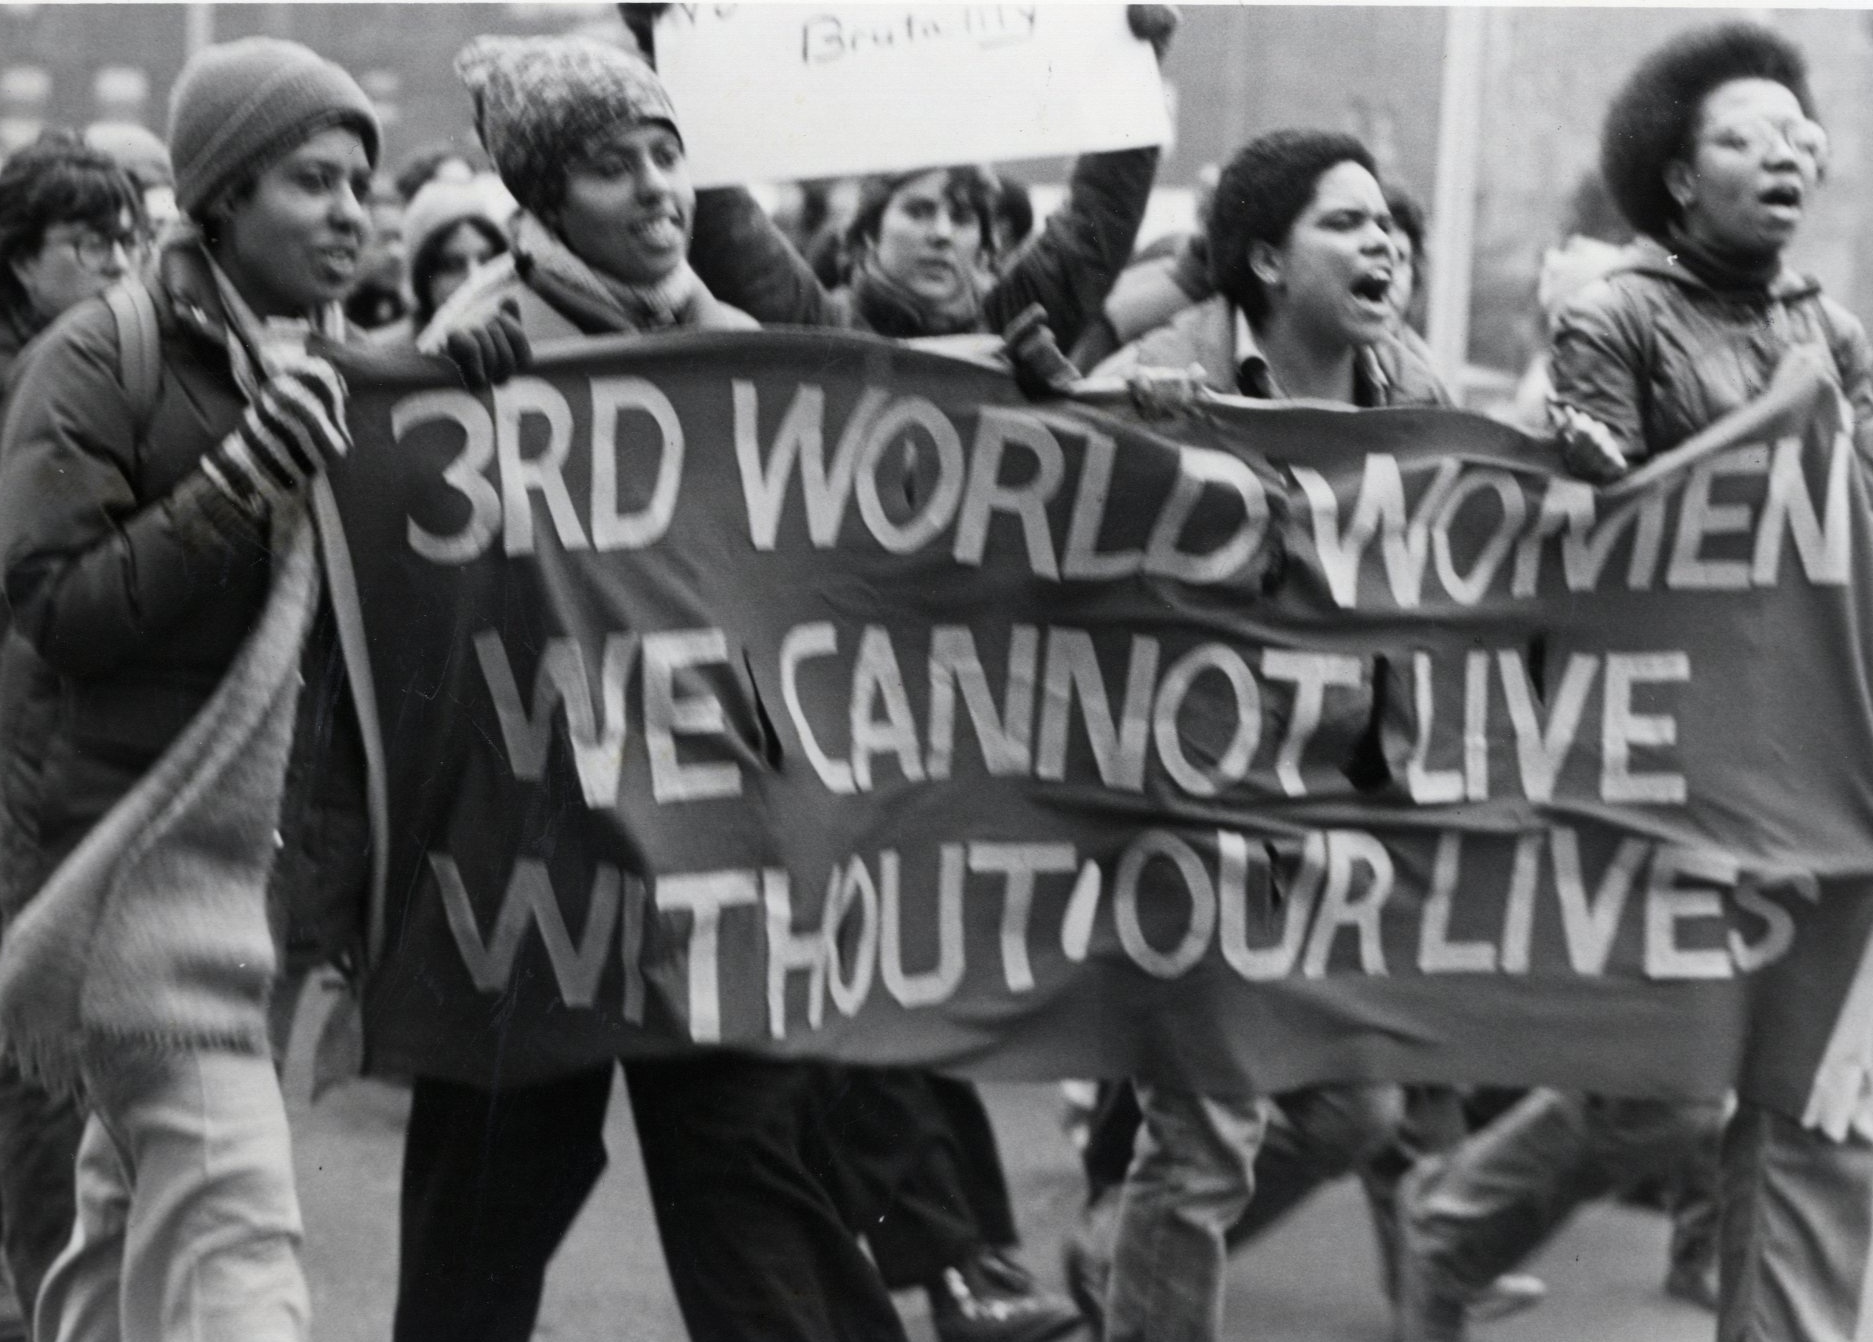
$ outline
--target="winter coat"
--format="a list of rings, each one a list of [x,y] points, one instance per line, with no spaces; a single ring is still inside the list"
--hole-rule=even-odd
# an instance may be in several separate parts
[[[1618,270],[1583,291],[1558,317],[1550,370],[1556,400],[1590,415],[1608,427],[1634,462],[1669,449],[1763,393],[1782,355],[1797,344],[1824,345],[1830,350],[1858,424],[1873,424],[1873,357],[1861,322],[1821,293],[1818,282],[1785,269],[1763,293],[1720,293],[1692,274],[1654,240],[1641,239]]]
[[[981,329],[997,333],[1030,304],[1041,303],[1058,344],[1069,349],[1101,311],[1107,293],[1128,261],[1150,197],[1159,154],[1155,147],[1085,155],[1076,162],[1066,203],[1049,217],[1040,236],[1031,240],[1010,269],[984,294]],[[844,291],[829,291],[745,191],[725,190],[699,193],[690,259],[707,288],[764,324],[867,329]]]
[[[196,470],[205,451],[232,430],[245,405],[228,358],[221,299],[199,250],[179,247],[164,254],[152,286],[161,344],[159,394],[140,433],[121,383],[116,321],[102,300],[86,300],[63,315],[21,361],[0,453],[0,561],[14,614],[13,632],[0,652],[0,715],[8,724],[0,774],[0,913],[14,913],[103,816],[144,776],[213,695],[266,604],[273,567],[264,533]],[[300,661],[304,678],[269,889],[273,928],[307,960],[361,948],[370,857],[362,745],[329,606],[323,602]]]
[[[1145,335],[1106,360],[1094,372],[1094,377],[1123,376],[1140,367],[1183,369],[1200,366],[1205,384],[1218,392],[1269,399],[1272,391],[1265,359],[1253,347],[1243,348],[1238,335],[1239,316],[1226,298],[1218,297],[1183,310],[1168,323]],[[1362,407],[1443,407],[1452,403],[1445,389],[1428,363],[1408,346],[1389,335],[1358,352],[1355,365],[1355,404]]]

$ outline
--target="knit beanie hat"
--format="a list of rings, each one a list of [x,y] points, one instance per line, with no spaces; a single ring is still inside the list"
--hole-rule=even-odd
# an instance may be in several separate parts
[[[618,48],[588,37],[480,37],[472,41],[456,56],[455,70],[475,99],[477,129],[506,186],[526,209],[536,214],[554,203],[567,166],[583,153],[594,138],[617,127],[659,121],[680,136],[675,111],[659,78],[643,60]]]
[[[348,72],[299,43],[266,37],[250,37],[205,48],[186,63],[172,92],[168,141],[175,169],[177,202],[183,213],[197,217],[226,191],[321,130],[340,125],[358,132],[371,165],[377,165],[381,133],[372,102]]]

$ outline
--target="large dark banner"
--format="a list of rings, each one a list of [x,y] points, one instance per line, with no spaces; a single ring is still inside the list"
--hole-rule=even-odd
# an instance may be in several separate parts
[[[367,1007],[374,1065],[473,1080],[539,1078],[616,1055],[712,1044],[1033,1077],[1129,1073],[1269,1091],[1340,1076],[1558,1083],[1629,1093],[1719,1093],[1734,1085],[1800,1114],[1822,1075],[1835,1123],[1859,1099],[1873,1008],[1849,997],[1873,923],[1873,687],[1868,677],[1867,464],[1829,423],[1717,452],[1647,488],[1602,494],[1563,475],[1545,447],[1473,416],[1226,405],[1149,424],[1077,403],[1030,404],[992,368],[860,337],[763,333],[586,346],[483,396],[430,385],[353,386],[357,446],[337,483],[369,646],[395,843]]]

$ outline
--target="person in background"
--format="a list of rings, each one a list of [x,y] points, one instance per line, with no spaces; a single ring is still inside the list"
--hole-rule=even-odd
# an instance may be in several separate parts
[[[426,349],[511,302],[533,340],[701,330],[753,330],[753,319],[712,296],[687,263],[695,199],[676,113],[655,73],[637,57],[591,38],[481,38],[465,47],[456,68],[474,99],[478,131],[504,182],[523,208],[511,252],[482,267],[442,307],[418,341]],[[828,1175],[820,1126],[828,1069],[709,1049],[682,1057],[625,1059],[623,1067],[657,1228],[677,1302],[691,1337],[712,1342],[903,1342],[903,1327],[878,1274],[851,1233]],[[540,1083],[490,1088],[417,1076],[405,1146],[396,1342],[521,1342],[533,1335],[547,1266],[607,1162],[603,1132],[615,1065],[608,1062]]]
[[[367,229],[365,250],[359,261],[355,285],[345,300],[346,319],[363,331],[379,331],[400,321],[406,314],[409,302],[405,293],[406,258],[404,230],[404,202],[388,179],[374,176],[366,203]]]
[[[48,132],[0,168],[0,408],[4,407],[12,369],[25,347],[61,313],[120,279],[140,256],[144,213],[136,186],[111,158],[66,132]],[[54,1095],[28,1078],[11,1061],[0,1061],[0,1256],[0,1338],[22,1341],[40,1280],[69,1236],[72,1219],[71,1172],[82,1129],[82,1115],[69,1098]],[[0,638],[5,636],[4,605],[0,605]]]
[[[112,158],[65,132],[50,132],[9,159],[0,171],[0,410],[5,408],[14,366],[27,345],[63,313],[123,278],[140,254],[144,219],[141,193]],[[73,1215],[72,1172],[84,1123],[76,1104],[28,1079],[11,1060],[0,1060],[0,1243],[8,1276],[6,1310],[17,1304],[16,1325],[22,1338],[41,1279],[70,1236]],[[25,838],[10,828],[0,835],[0,847],[18,846]],[[8,637],[8,609],[0,602],[0,640]],[[11,715],[0,716],[0,739],[10,732]],[[11,785],[11,775],[0,771],[0,795]],[[27,649],[12,650],[16,661]]]
[[[148,226],[141,191],[113,156],[64,131],[51,131],[10,158],[0,170],[0,406],[12,366],[26,345],[71,306],[100,292],[135,268]]]
[[[84,131],[84,143],[106,154],[120,165],[138,188],[151,235],[158,235],[179,216],[175,199],[174,176],[166,145],[158,136],[136,122],[95,122]]]
[[[897,338],[1004,331],[1029,305],[1040,303],[1055,340],[1069,349],[1098,314],[1112,283],[1128,261],[1149,201],[1158,159],[1156,146],[1082,155],[1073,166],[1066,199],[1019,255],[1003,267],[994,253],[994,201],[1000,185],[991,172],[968,165],[877,175],[862,180],[854,216],[844,235],[848,283],[830,290],[790,246],[744,189],[714,190],[700,193],[693,253],[699,274],[712,289],[767,324],[857,329]],[[1131,5],[1126,8],[1132,32],[1161,55],[1176,29],[1176,11],[1161,5]]]
[[[1551,358],[1552,421],[1566,459],[1582,476],[1603,481],[1666,451],[1786,381],[1837,390],[1862,438],[1873,419],[1873,354],[1861,323],[1788,265],[1786,255],[1827,169],[1828,151],[1800,50],[1756,23],[1732,23],[1684,32],[1648,56],[1614,97],[1603,125],[1600,162],[1606,186],[1640,238],[1609,276],[1588,286],[1558,315]],[[1541,1088],[1440,1160],[1416,1171],[1404,1190],[1403,1342],[1456,1342],[1464,1336],[1463,1304],[1479,1283],[1533,1252],[1586,1200],[1704,1161],[1721,1131],[1716,1334],[1721,1342],[1844,1342],[1865,1334],[1869,1227],[1873,1225],[1873,1143],[1851,1125],[1837,1138],[1743,1097],[1725,1124],[1722,1103],[1618,1098]]]
[[[1423,208],[1411,193],[1394,182],[1385,184],[1386,201],[1391,213],[1391,232],[1397,259],[1390,299],[1399,319],[1398,336],[1426,356],[1429,350],[1420,343],[1428,259],[1426,247],[1428,236],[1427,220]]]
[[[410,202],[402,221],[409,254],[410,312],[377,334],[384,343],[410,343],[432,321],[437,311],[482,265],[509,252],[509,242],[501,220],[509,211],[494,204],[483,182],[434,179],[421,188]]]
[[[1368,150],[1349,136],[1306,130],[1270,132],[1241,149],[1222,173],[1210,213],[1206,242],[1217,297],[1186,310],[1104,362],[1094,375],[1128,377],[1148,407],[1172,382],[1265,400],[1308,399],[1361,407],[1446,405],[1449,399],[1434,375],[1397,346],[1391,292],[1396,264],[1389,211]],[[1221,1337],[1227,1238],[1259,1197],[1272,1214],[1288,1208],[1319,1180],[1354,1171],[1394,1142],[1405,1119],[1404,1093],[1395,1085],[1322,1085],[1274,1097],[1229,1097],[1134,1081],[1142,1122],[1117,1212],[1116,1239],[1104,1308],[1106,1336],[1114,1342],[1194,1342]],[[1257,1155],[1272,1136],[1295,1153],[1293,1186],[1257,1187]]]

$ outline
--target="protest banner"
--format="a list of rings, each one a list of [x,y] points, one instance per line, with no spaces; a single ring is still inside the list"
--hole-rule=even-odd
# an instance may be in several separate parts
[[[1162,89],[1150,46],[1130,34],[1123,6],[959,5],[832,5],[828,6],[671,5],[659,21],[655,38],[659,71],[680,114],[692,176],[698,187],[799,179],[1046,156],[1160,144],[1171,134]]]
[[[1714,452],[1644,490],[1605,495],[1561,473],[1549,448],[1472,415],[1225,404],[1151,425],[1070,401],[1029,404],[1000,371],[856,334],[751,333],[581,344],[490,393],[352,380],[356,446],[336,478],[365,625],[393,819],[389,893],[367,999],[374,1066],[481,1081],[538,1079],[614,1056],[716,1045],[1032,1077],[1131,1074],[1267,1092],[1343,1077],[1563,1084],[1616,1093],[1748,1095],[1802,1113],[1827,1053],[1838,1104],[1857,1103],[1865,1031],[1839,1016],[1873,930],[1873,688],[1867,668],[1867,464],[1826,418]]]

